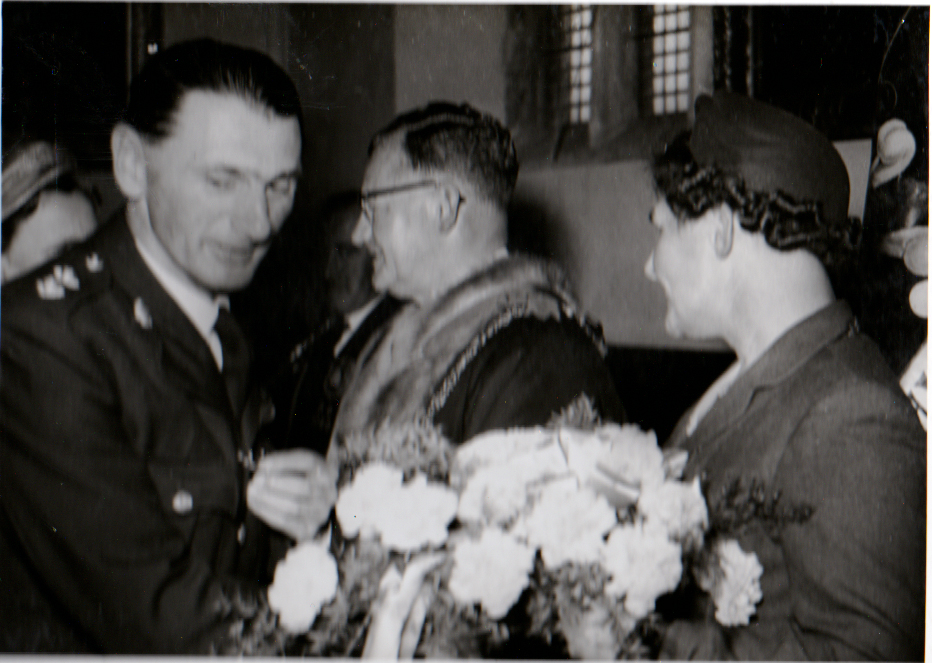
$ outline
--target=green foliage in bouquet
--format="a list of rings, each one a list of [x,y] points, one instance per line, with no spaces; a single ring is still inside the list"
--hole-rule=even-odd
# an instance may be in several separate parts
[[[369,621],[369,608],[378,594],[380,579],[390,563],[390,553],[375,541],[361,539],[346,541],[336,530],[331,548],[338,565],[340,580],[334,601],[323,607],[311,630],[298,638],[298,647],[301,654],[313,656],[357,656],[361,651]]]
[[[237,587],[220,594],[216,608],[221,619],[229,624],[228,630],[224,637],[214,643],[211,654],[225,656],[229,655],[250,656],[277,656],[285,653],[288,643],[288,635],[278,625],[277,615],[271,609],[263,593],[246,594]]]
[[[435,425],[423,418],[411,422],[395,423],[386,420],[377,427],[360,433],[354,433],[339,450],[340,470],[340,484],[348,483],[353,477],[356,470],[365,463],[383,462],[401,469],[406,480],[411,478],[417,472],[422,472],[431,481],[446,482],[449,476],[450,467],[456,449]]]

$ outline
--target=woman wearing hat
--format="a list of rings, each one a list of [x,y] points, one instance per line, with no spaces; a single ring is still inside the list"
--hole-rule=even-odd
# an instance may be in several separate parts
[[[681,420],[666,447],[689,452],[684,478],[700,480],[709,509],[710,533],[737,554],[753,582],[694,601],[687,594],[672,602],[679,615],[666,631],[662,658],[921,660],[924,641],[926,456],[924,431],[873,341],[862,334],[846,302],[836,300],[830,274],[854,254],[859,238],[859,222],[848,218],[848,179],[844,164],[830,142],[811,126],[786,112],[738,95],[721,92],[697,99],[694,128],[672,144],[653,166],[659,198],[650,217],[660,234],[645,273],[663,287],[668,303],[666,329],[675,336],[724,339],[738,359]],[[753,607],[753,614],[728,612],[738,598]],[[709,588],[710,578],[696,577],[697,584]],[[737,567],[723,565],[730,579]]]

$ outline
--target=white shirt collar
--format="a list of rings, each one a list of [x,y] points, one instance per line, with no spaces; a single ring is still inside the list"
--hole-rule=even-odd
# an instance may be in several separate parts
[[[384,299],[384,294],[372,299],[368,303],[346,315],[345,318],[347,326],[334,348],[334,356],[335,358],[347,343],[358,328],[375,307]]]
[[[219,338],[214,330],[220,305],[229,308],[229,299],[224,295],[213,297],[206,291],[161,265],[152,253],[134,238],[136,247],[145,263],[160,284],[179,307],[208,345],[219,368],[222,368],[222,348]]]

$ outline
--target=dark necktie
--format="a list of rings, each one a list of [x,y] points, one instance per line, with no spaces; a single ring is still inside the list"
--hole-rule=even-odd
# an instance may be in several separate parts
[[[225,307],[221,306],[218,312],[218,317],[214,328],[222,344],[223,362],[222,375],[226,384],[228,395],[234,412],[238,417],[241,413],[245,402],[249,365],[249,351],[247,342],[242,331],[232,315]]]

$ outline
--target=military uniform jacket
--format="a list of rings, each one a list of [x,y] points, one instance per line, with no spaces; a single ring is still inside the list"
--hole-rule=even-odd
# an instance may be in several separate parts
[[[915,660],[923,657],[926,475],[925,435],[916,416],[873,342],[861,335],[846,303],[838,302],[809,317],[785,334],[729,388],[689,435],[685,416],[671,437],[669,445],[689,451],[686,478],[700,476],[713,525],[758,557],[764,571],[760,581],[763,596],[749,625],[726,629],[717,626],[710,610],[702,627],[678,625],[669,630],[665,647],[670,657],[761,659]]]
[[[112,221],[91,240],[25,278],[3,287],[0,400],[0,643],[5,651],[206,652],[228,626],[221,618],[221,596],[254,592],[253,583],[233,579],[238,572],[250,571],[246,551],[254,549],[244,526],[243,421],[234,414],[224,384],[207,344],[143,263],[123,218]]]

